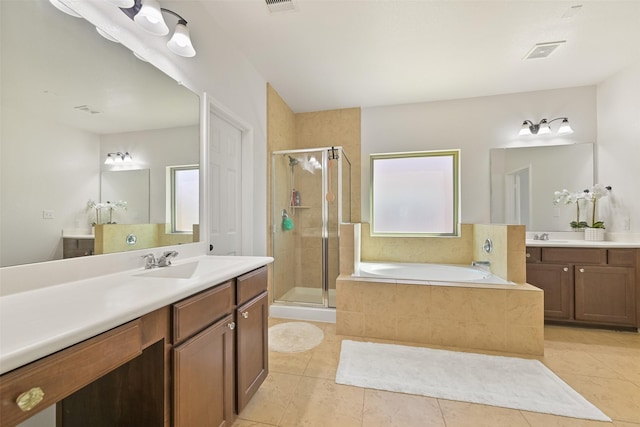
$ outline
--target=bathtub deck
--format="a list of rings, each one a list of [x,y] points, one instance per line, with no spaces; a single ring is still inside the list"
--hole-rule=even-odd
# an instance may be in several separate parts
[[[342,274],[336,280],[336,329],[338,334],[372,338],[397,340],[427,345],[452,346],[471,350],[496,351],[534,355],[543,355],[544,331],[543,291],[529,284],[504,285],[414,282],[405,280],[356,278]]]

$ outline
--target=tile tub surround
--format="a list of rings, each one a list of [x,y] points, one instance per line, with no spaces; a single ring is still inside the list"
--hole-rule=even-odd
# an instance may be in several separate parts
[[[349,275],[340,275],[337,280],[336,313],[336,330],[338,334],[370,338],[395,340],[430,345],[441,345],[467,349],[500,351],[530,355],[543,355],[544,348],[543,291],[527,284],[510,285],[485,285],[471,288],[463,284],[451,284],[446,286],[423,284],[413,284],[409,281],[355,279]]]
[[[451,346],[470,349],[505,351],[522,354],[543,355],[544,323],[543,291],[526,283],[525,226],[463,224],[459,238],[371,237],[369,224],[342,224],[340,245],[341,273],[336,282],[336,325],[338,333],[353,336],[405,341],[423,344]],[[473,260],[490,261],[492,273],[518,285],[469,285],[452,283],[434,285],[404,280],[354,278],[352,274],[360,260],[458,264],[470,265]],[[491,238],[494,246],[493,253],[484,253],[481,248],[486,238]]]

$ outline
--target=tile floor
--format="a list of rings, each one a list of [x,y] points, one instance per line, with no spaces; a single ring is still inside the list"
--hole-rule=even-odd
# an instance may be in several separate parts
[[[597,422],[447,400],[340,385],[334,382],[339,359],[341,339],[363,340],[358,338],[335,335],[335,323],[313,323],[324,330],[325,338],[322,344],[307,352],[291,354],[270,352],[270,375],[232,427],[301,426],[342,427],[358,426],[367,427],[415,426],[426,427],[605,427],[640,427],[640,334],[555,326],[545,326],[545,356],[537,358],[612,419],[613,423]],[[287,321],[283,319],[270,319],[270,325]],[[390,342],[381,340],[369,341]]]

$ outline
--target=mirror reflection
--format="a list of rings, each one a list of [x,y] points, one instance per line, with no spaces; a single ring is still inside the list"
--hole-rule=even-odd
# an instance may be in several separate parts
[[[505,148],[490,149],[491,171],[491,223],[525,224],[527,231],[571,231],[570,223],[575,219],[575,210],[568,206],[553,204],[554,192],[564,189],[577,190],[589,188],[594,184],[594,144],[585,143],[569,145]]]
[[[89,22],[63,14],[45,0],[25,0],[17,2],[1,2],[1,75],[2,117],[1,142],[0,267],[63,258],[63,236],[84,239],[74,242],[80,256],[124,250],[131,250],[194,241],[193,231],[197,224],[176,234],[171,229],[171,183],[168,170],[173,167],[199,165],[199,100],[197,96],[151,65],[138,59],[125,46],[103,39]],[[147,176],[146,192],[129,188],[124,196],[101,194],[108,190],[101,178],[107,175],[128,174],[141,169]],[[92,235],[92,223],[98,223],[92,203],[105,203],[112,200],[126,202],[126,211],[112,211],[113,225],[102,217]],[[129,153],[132,161],[104,164],[109,153]],[[117,239],[117,245],[107,250],[94,248],[91,240]],[[136,227],[137,243],[126,245],[127,225]],[[110,227],[118,234],[109,238]],[[152,229],[151,238],[145,233]]]

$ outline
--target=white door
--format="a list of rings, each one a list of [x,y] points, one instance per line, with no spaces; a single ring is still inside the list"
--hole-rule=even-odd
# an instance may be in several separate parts
[[[242,135],[241,130],[214,114],[210,112],[209,161],[209,181],[210,201],[209,205],[210,243],[213,247],[213,255],[242,255],[241,187],[242,169],[241,171]]]

